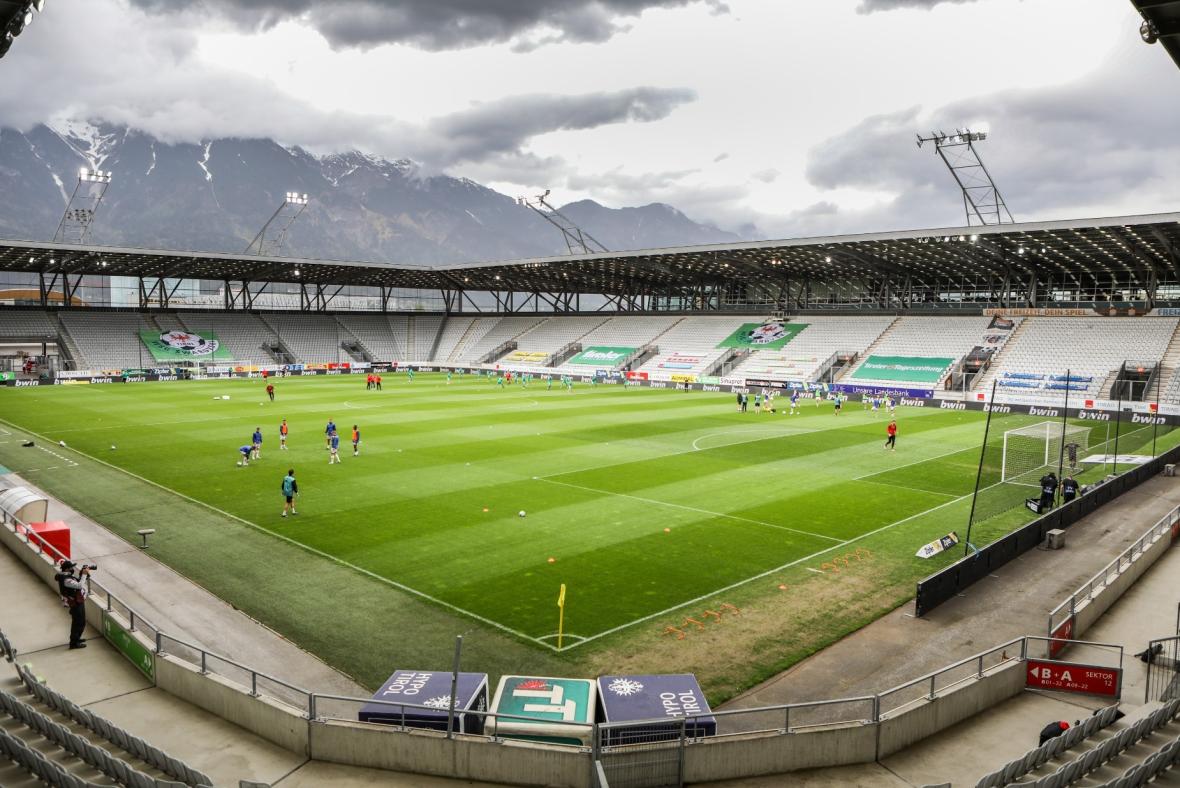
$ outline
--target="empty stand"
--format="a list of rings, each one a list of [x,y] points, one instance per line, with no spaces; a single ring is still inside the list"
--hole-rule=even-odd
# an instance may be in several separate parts
[[[758,322],[762,318],[736,315],[723,316],[687,317],[677,323],[656,339],[660,352],[641,366],[640,370],[649,374],[703,374],[719,359],[728,352],[729,348],[717,348],[718,344],[735,332],[744,322]]]
[[[0,310],[0,342],[16,339],[42,339],[48,337],[56,337],[59,332],[56,325],[46,312],[32,310]]]
[[[112,313],[64,310],[58,313],[64,330],[71,340],[80,357],[74,358],[79,368],[99,370],[110,369],[137,368],[154,365],[154,358],[139,336],[139,330],[159,331],[158,326],[148,316],[134,313]]]
[[[267,349],[278,342],[278,338],[271,329],[256,316],[248,313],[204,313],[190,312],[177,315],[184,328],[195,333],[208,332],[215,333],[222,347],[228,350],[233,360],[240,363],[264,364],[274,362],[274,358]]]
[[[906,317],[897,320],[872,348],[850,371],[843,381],[860,385],[871,385],[894,386],[899,385],[899,380],[862,376],[857,374],[871,355],[897,357],[943,358],[951,360],[944,371],[944,376],[955,362],[981,344],[991,321],[990,317],[933,316],[929,317]]]
[[[271,313],[263,316],[264,320],[299,362],[311,364],[339,363],[351,359],[341,347],[341,342],[351,338],[332,316],[295,313],[288,314]]]
[[[338,318],[340,324],[345,327],[371,357],[374,361],[392,361],[404,359],[405,355],[403,348],[394,336],[394,332],[388,317],[383,314],[341,314]]]
[[[1068,389],[1070,397],[1105,398],[1103,383],[1128,360],[1157,361],[1163,357],[1180,322],[1175,318],[1146,317],[1092,318],[1037,317],[1027,319],[1020,335],[1012,339],[996,367],[997,392],[1049,399],[1063,399]]]
[[[834,354],[847,352],[861,354],[896,320],[889,316],[855,316],[851,317],[808,316],[791,319],[791,323],[808,325],[796,337],[779,350],[755,350],[729,374],[735,377],[765,378],[775,380],[810,382],[816,381],[818,372]]]
[[[509,340],[513,340],[545,319],[538,316],[525,316],[519,317],[513,316],[500,318],[489,318],[496,321],[477,341],[471,343],[458,359],[459,363],[475,363],[485,355]]]

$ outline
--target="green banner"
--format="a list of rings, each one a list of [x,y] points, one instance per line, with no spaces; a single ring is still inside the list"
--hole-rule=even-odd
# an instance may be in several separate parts
[[[612,367],[619,363],[625,358],[633,353],[637,349],[632,347],[614,347],[593,346],[584,348],[581,352],[564,363],[568,364],[606,367]]]
[[[16,372],[6,371],[4,372],[0,372],[0,382],[11,380],[15,380],[16,376]]]
[[[872,355],[850,377],[862,379],[936,383],[954,361],[954,358],[884,356]]]
[[[231,360],[233,355],[222,346],[214,332],[198,333],[180,330],[157,332],[142,329],[139,335],[157,362]]]
[[[150,680],[155,681],[154,668],[154,654],[152,650],[143,644],[130,632],[125,629],[104,610],[102,624],[104,637]]]
[[[780,349],[806,328],[809,324],[788,323],[780,321],[769,321],[764,323],[746,323],[716,346],[720,348],[742,348],[756,350]]]

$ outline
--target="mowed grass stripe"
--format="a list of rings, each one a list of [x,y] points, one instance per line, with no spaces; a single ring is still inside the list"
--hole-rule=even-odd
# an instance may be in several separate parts
[[[849,477],[898,460],[878,452],[885,424],[853,409],[837,419],[826,406],[803,416],[737,414],[728,395],[580,387],[575,394],[520,389],[503,391],[474,379],[447,386],[427,375],[411,384],[386,382],[385,392],[366,392],[354,377],[278,380],[279,402],[261,404],[261,381],[226,381],[133,387],[96,387],[75,399],[79,389],[48,390],[17,402],[30,418],[66,426],[59,403],[81,401],[88,421],[119,419],[119,451],[107,456],[124,467],[335,557],[535,637],[546,634],[557,583],[585,589],[576,625],[587,637],[865,533],[889,521],[942,504],[949,492],[882,488],[871,495]],[[902,438],[915,452],[981,427],[959,413],[907,412]],[[361,457],[328,468],[321,432],[328,415],[346,432],[356,420],[365,438]],[[279,520],[278,482],[287,465],[295,465],[302,490],[300,519]],[[233,468],[234,451],[258,424],[267,436],[264,461],[249,468]],[[537,476],[605,463],[610,467],[570,474],[570,482],[593,490],[574,490],[532,481]],[[70,441],[100,457],[109,434],[76,432]],[[292,451],[279,455],[275,430],[284,415],[292,426]],[[198,422],[152,425],[174,413],[187,421],[194,412],[209,416]],[[632,593],[630,585],[654,580],[659,589]],[[720,447],[693,442],[719,432]]]

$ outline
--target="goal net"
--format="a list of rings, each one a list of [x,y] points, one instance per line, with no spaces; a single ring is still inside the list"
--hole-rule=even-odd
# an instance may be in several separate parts
[[[1064,425],[1060,422],[1045,421],[1004,432],[1001,480],[1007,482],[1021,481],[1038,476],[1047,469],[1055,470],[1063,456],[1065,467],[1072,467],[1087,448],[1091,430],[1085,426]]]

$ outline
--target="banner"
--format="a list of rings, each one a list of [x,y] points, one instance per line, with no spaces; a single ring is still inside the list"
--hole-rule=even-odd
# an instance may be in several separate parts
[[[537,351],[515,350],[500,361],[539,364],[549,357],[550,353],[542,351]]]
[[[140,337],[156,361],[231,360],[232,354],[222,347],[215,333],[209,332],[198,334],[177,329],[158,333],[148,330],[140,330]]]
[[[569,359],[565,364],[593,366],[608,366],[613,367],[635,351],[634,347],[614,347],[593,346],[584,348],[582,352]]]
[[[930,357],[878,356],[873,354],[852,374],[851,378],[927,383],[936,383],[942,376],[953,362],[953,358]]]
[[[916,557],[927,559],[944,551],[949,549],[959,543],[959,538],[956,532],[952,532],[947,535],[933,541],[925,545],[916,552]]]
[[[764,350],[769,349],[780,349],[806,328],[809,324],[793,323],[786,323],[782,321],[770,321],[763,323],[745,323],[730,336],[717,345],[718,348],[740,348]]]

